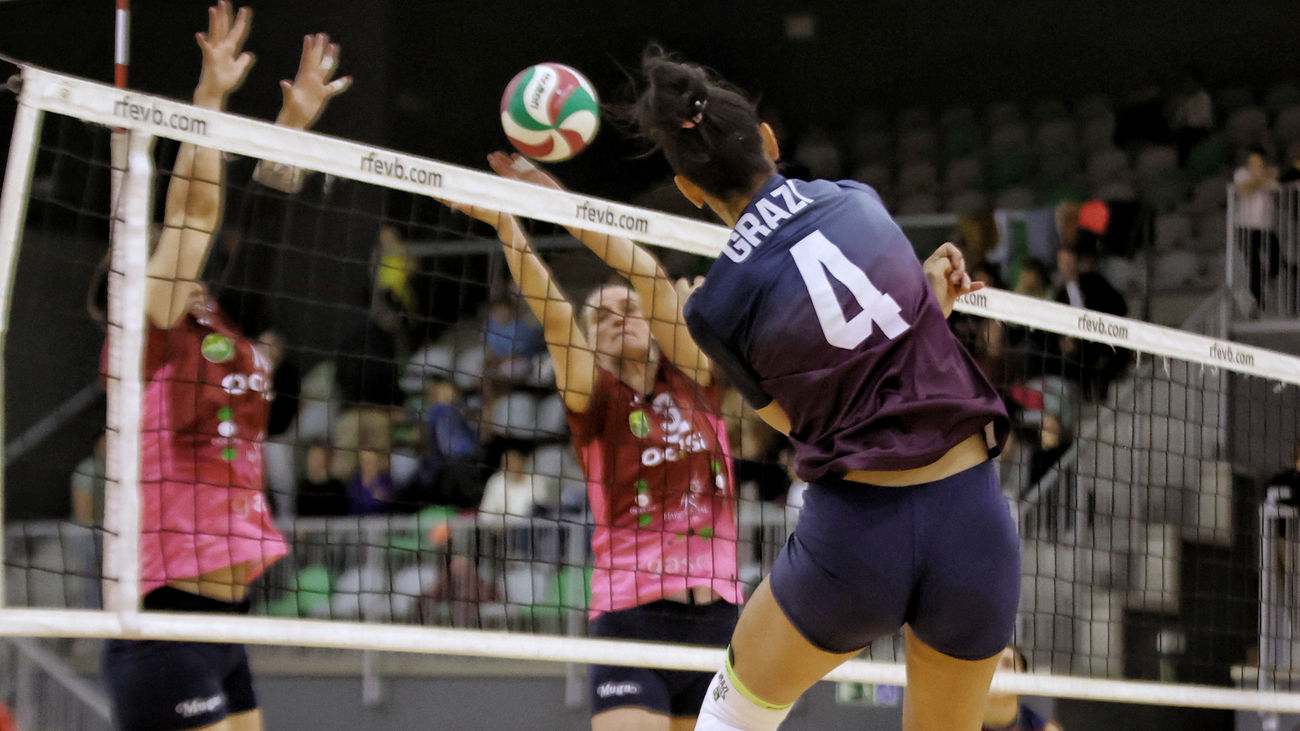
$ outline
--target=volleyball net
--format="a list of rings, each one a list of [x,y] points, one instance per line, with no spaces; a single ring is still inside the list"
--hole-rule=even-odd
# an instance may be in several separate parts
[[[577,193],[543,189],[446,163],[230,115],[25,67],[0,206],[0,296],[5,320],[6,446],[0,634],[23,636],[147,637],[716,670],[718,649],[587,639],[596,523],[539,329],[512,288],[495,234],[439,201],[519,214],[562,287],[576,303],[610,276],[609,270],[563,230],[575,226],[652,245],[674,277],[703,273],[729,234],[719,226]],[[1015,640],[1038,672],[996,679],[998,687],[1028,694],[1286,712],[1300,712],[1300,697],[1286,694],[1293,677],[1294,548],[1300,529],[1286,531],[1289,495],[1266,502],[1258,472],[1286,464],[1296,433],[1300,358],[994,289],[963,297],[951,325],[1005,396],[1016,428],[999,462],[1004,489],[1022,533],[1024,578]],[[270,383],[236,373],[220,384],[227,394],[276,393],[263,450],[266,495],[290,549],[253,587],[254,617],[142,612],[139,552],[145,265],[179,142],[220,150],[226,158],[225,215],[204,275],[211,294],[278,364]],[[737,580],[750,589],[762,579],[797,519],[801,483],[790,474],[782,440],[722,389],[735,466]],[[884,638],[828,678],[903,685],[900,640]],[[84,306],[101,263],[111,252],[106,301],[110,349]],[[259,161],[281,171],[303,171],[301,190],[291,194],[253,181]],[[69,510],[61,496],[72,474],[77,520],[38,518]],[[101,429],[107,436],[102,462],[84,457]],[[114,128],[129,132],[116,162],[109,137]],[[205,439],[231,439],[226,416]],[[204,344],[203,358],[221,361],[222,343]],[[661,566],[663,574],[689,573],[691,566]],[[121,174],[120,193],[109,199],[113,173]]]

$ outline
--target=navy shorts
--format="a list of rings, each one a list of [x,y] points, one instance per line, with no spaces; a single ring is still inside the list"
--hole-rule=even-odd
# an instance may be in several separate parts
[[[920,641],[950,656],[971,661],[997,655],[1011,639],[1021,586],[1019,540],[992,461],[940,480],[910,487],[884,487],[844,481],[808,485],[796,527],[770,571],[770,586],[779,605],[799,632],[815,646],[835,654],[856,651],[907,623]]]
[[[117,727],[130,731],[157,731],[198,728],[216,723],[229,715],[253,710],[258,708],[244,645],[194,642],[113,639],[107,641],[103,652],[102,671],[114,712]],[[226,603],[163,586],[145,596],[144,609],[159,611],[191,611],[247,613],[247,603]]]
[[[724,601],[698,605],[662,600],[630,609],[608,612],[593,620],[590,631],[592,637],[680,643],[724,647],[729,643],[739,614],[739,608]],[[592,665],[589,669],[589,684],[592,715],[619,707],[639,707],[677,717],[696,717],[715,673],[654,669],[622,666]]]

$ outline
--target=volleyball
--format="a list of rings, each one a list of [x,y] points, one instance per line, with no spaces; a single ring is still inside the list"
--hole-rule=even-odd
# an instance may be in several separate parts
[[[557,63],[540,63],[523,70],[510,81],[501,99],[501,119],[503,128],[512,145],[526,156],[540,161],[549,162],[568,160],[587,146],[596,135],[599,125],[599,99],[590,81],[572,67]]]

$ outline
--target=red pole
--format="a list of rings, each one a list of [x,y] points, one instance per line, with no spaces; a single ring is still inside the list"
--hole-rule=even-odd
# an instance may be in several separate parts
[[[115,49],[114,58],[115,64],[114,83],[117,88],[126,88],[129,59],[129,25],[130,15],[129,0],[116,0],[115,25]]]

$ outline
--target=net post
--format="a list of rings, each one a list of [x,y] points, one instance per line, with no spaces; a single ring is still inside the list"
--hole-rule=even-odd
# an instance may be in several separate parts
[[[141,408],[143,393],[142,366],[145,332],[145,289],[153,173],[152,151],[155,137],[138,130],[130,132],[121,200],[121,220],[114,226],[113,263],[109,277],[109,344],[107,481],[105,504],[105,533],[113,539],[104,549],[105,607],[115,612],[128,635],[138,630],[140,585],[140,448]]]
[[[25,103],[20,96],[12,134],[3,187],[0,191],[0,314],[0,352],[5,352],[11,309],[10,304],[21,236],[25,220],[36,151],[39,144],[43,111]],[[4,530],[3,499],[0,500],[0,559],[3,559],[5,540]],[[0,581],[0,609],[6,607],[5,582]],[[0,498],[5,494],[4,469],[0,469]],[[0,417],[0,444],[4,443],[4,421]],[[4,362],[0,358],[0,383],[4,382]]]

